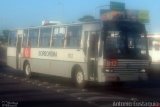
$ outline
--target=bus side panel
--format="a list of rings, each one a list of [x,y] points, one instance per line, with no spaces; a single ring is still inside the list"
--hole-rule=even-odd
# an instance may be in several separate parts
[[[23,70],[24,65],[25,61],[28,61],[31,67],[32,72],[42,73],[47,74],[49,74],[50,68],[50,62],[49,64],[50,60],[39,59],[33,58],[21,58],[21,70]]]
[[[32,71],[37,71],[35,72],[47,74],[50,72],[50,61],[49,60],[41,59],[37,59],[33,58],[31,59],[30,60],[30,64]]]
[[[8,47],[7,50],[7,65],[11,67],[16,69],[16,48],[14,47]]]
[[[84,54],[82,49],[78,49],[78,52],[77,49],[59,49],[35,48],[31,48],[31,55],[29,59],[28,57],[28,60],[30,64],[32,72],[36,72],[39,73],[52,75],[64,77],[70,78],[71,77],[71,73],[72,69],[75,65],[79,65],[83,71],[84,73],[85,79],[86,81],[88,76],[87,73],[87,64],[84,60]],[[21,65],[23,65],[23,64],[25,60],[26,59],[22,58]],[[22,66],[21,68],[23,68]]]
[[[68,67],[69,63],[70,62],[67,62],[59,60],[52,60],[51,63],[51,71],[52,75],[60,76],[65,77],[71,78],[70,77],[69,72],[70,72]]]
[[[87,63],[76,62],[68,61],[55,60],[43,59],[35,59],[31,58],[33,59],[27,59],[29,62],[30,63],[32,72],[34,72],[38,73],[51,75],[58,76],[62,77],[71,78],[72,69],[75,65],[79,65],[83,71],[85,78],[85,80],[88,80],[87,69]],[[24,58],[23,57],[21,62],[24,62],[20,65],[24,65],[23,64],[26,59]],[[21,68],[23,68],[22,66]]]
[[[16,57],[12,56],[7,56],[7,65],[15,69],[16,69]]]
[[[79,65],[83,71],[85,78],[86,81],[88,76],[87,73],[87,63],[76,62],[68,61],[56,61],[52,60],[51,63],[51,69],[52,75],[60,76],[64,77],[71,78],[72,70],[72,69],[75,65]]]

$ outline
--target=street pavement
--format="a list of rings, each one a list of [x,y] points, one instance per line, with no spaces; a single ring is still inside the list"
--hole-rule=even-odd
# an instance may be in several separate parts
[[[15,70],[9,67],[5,66],[1,66],[0,71],[0,97],[1,105],[4,107],[10,107],[6,104],[11,105],[15,107],[49,107],[47,106],[54,107],[88,107],[111,107],[115,101],[126,101],[130,102],[137,101],[160,102],[160,79],[159,79],[156,74],[157,79],[152,73],[150,80],[143,82],[131,82],[125,83],[123,87],[107,87],[96,84],[90,84],[86,88],[82,89],[75,88],[70,82],[71,81],[51,76],[46,75],[34,74],[32,78],[30,79],[25,77],[24,73],[21,71]]]

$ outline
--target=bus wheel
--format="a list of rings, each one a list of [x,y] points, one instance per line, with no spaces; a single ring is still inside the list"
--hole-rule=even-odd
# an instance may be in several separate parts
[[[26,76],[26,77],[30,78],[31,76],[31,68],[29,63],[26,63],[24,69]]]
[[[83,71],[79,68],[77,68],[77,70],[75,72],[74,77],[74,81],[75,85],[79,88],[84,88],[85,87],[85,83]]]

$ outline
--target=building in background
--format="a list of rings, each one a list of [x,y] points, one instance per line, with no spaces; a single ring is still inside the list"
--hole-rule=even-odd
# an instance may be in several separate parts
[[[152,59],[152,62],[153,64],[160,63],[160,33],[158,34],[148,34],[147,38],[148,37],[149,50],[149,53]]]

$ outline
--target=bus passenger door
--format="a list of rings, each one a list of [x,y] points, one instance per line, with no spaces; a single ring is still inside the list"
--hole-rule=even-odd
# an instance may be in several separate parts
[[[88,32],[88,38],[87,43],[88,41],[87,46],[88,44],[87,48],[86,52],[87,50],[87,54],[86,57],[87,55],[88,69],[88,76],[89,80],[93,81],[96,80],[97,80],[97,70],[98,62],[97,64],[98,52],[98,33],[96,32]]]
[[[21,51],[22,39],[22,35],[24,34],[17,33],[17,37],[16,50],[16,69],[20,69],[20,65]]]

